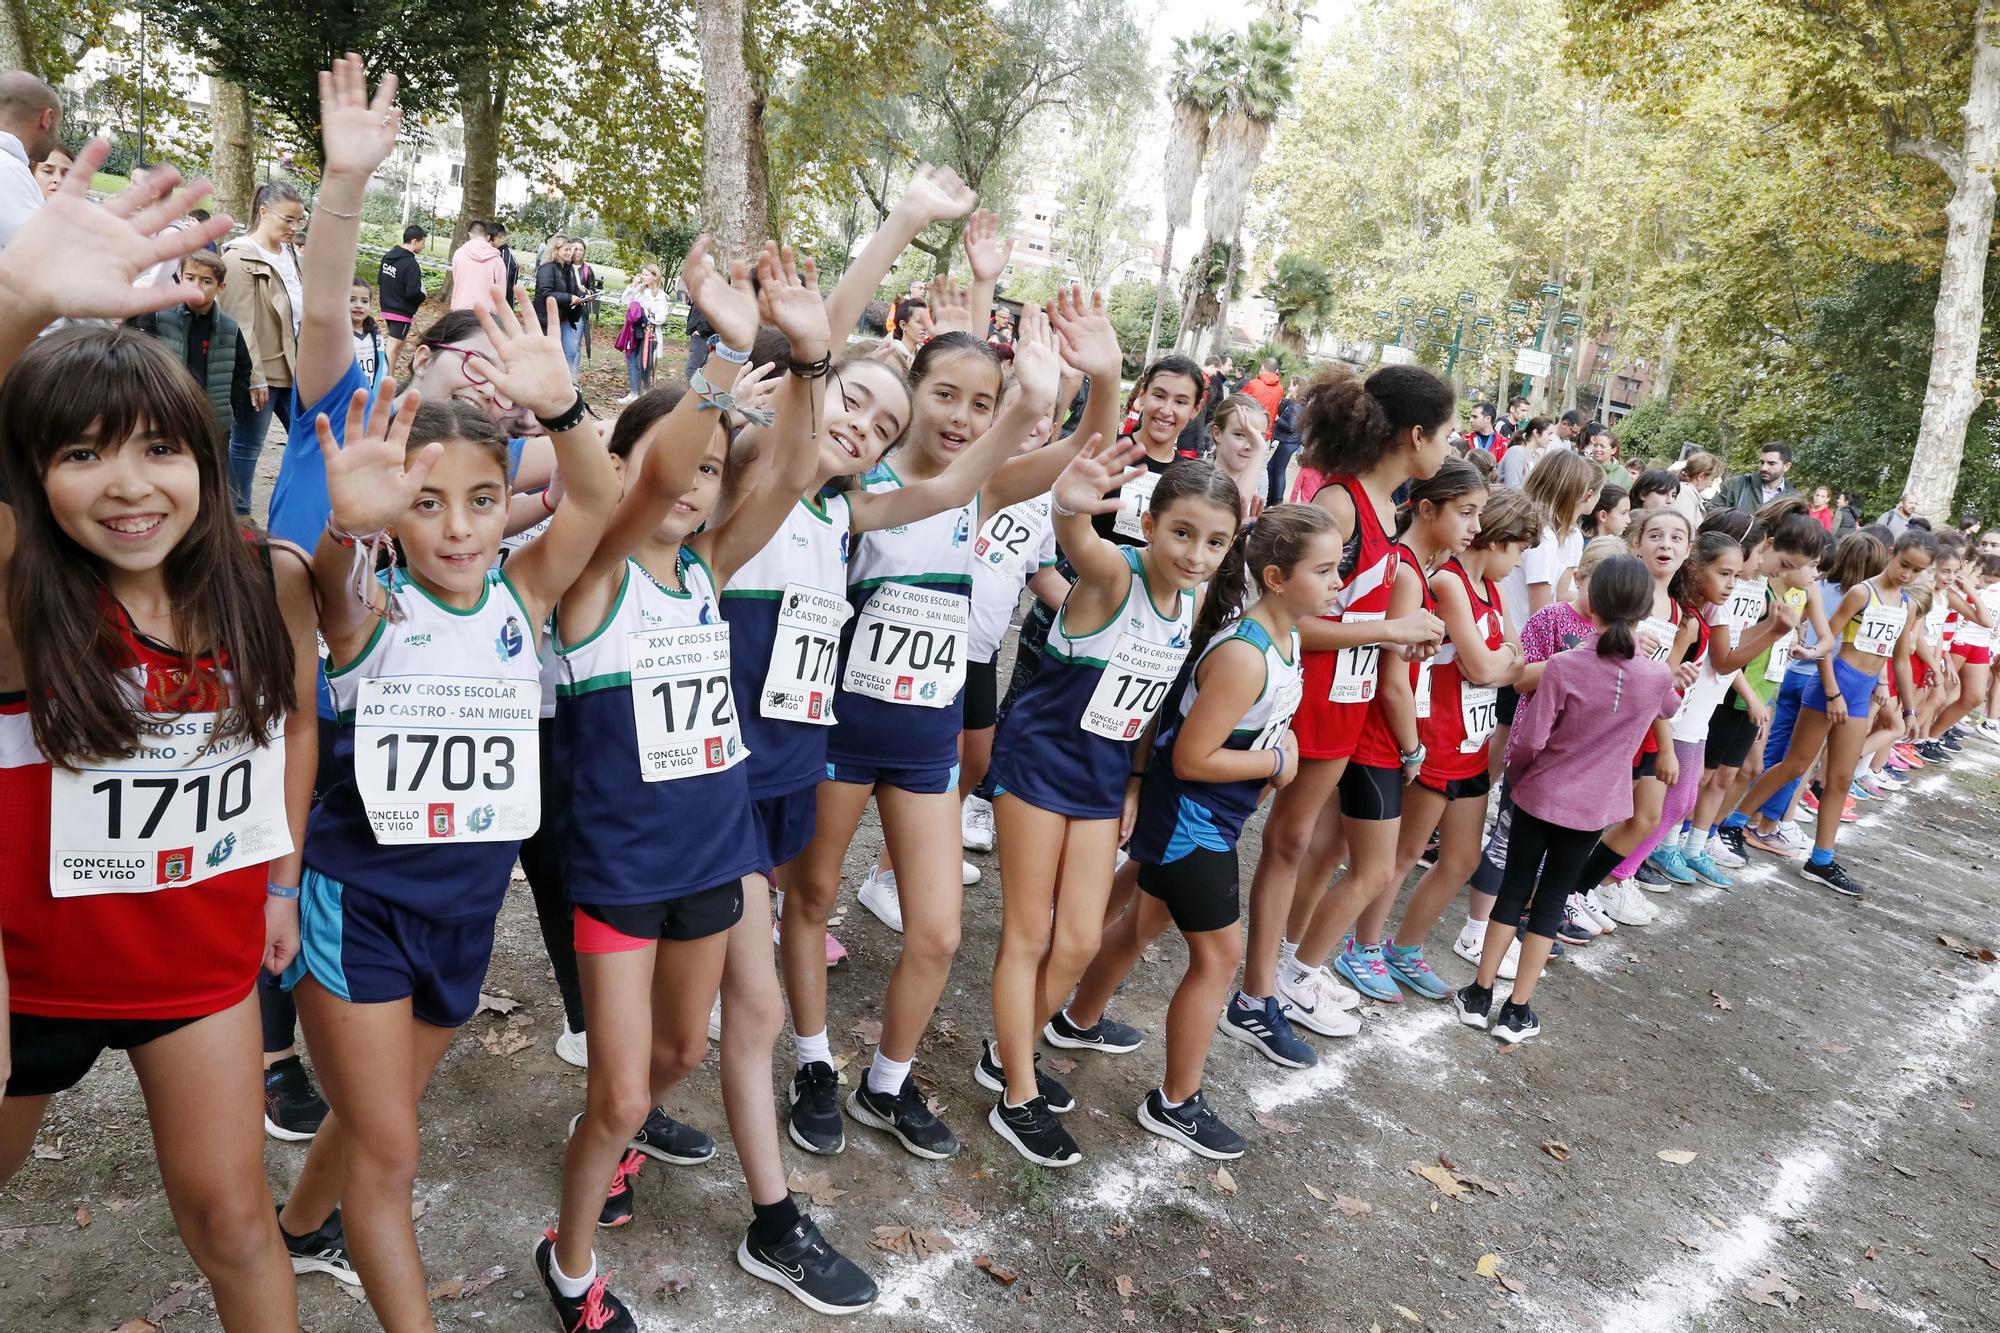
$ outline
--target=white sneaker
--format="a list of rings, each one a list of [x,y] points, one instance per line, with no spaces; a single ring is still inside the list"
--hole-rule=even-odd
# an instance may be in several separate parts
[[[981,877],[981,870],[971,862],[961,860],[961,879],[962,887],[970,887],[977,884]]]
[[[1117,850],[1114,863],[1114,873],[1123,869],[1130,859],[1129,853],[1122,847]]]
[[[1480,923],[1477,929],[1469,932],[1463,929],[1454,942],[1452,948],[1453,953],[1476,968],[1481,958],[1485,936],[1484,923]]]
[[[1583,928],[1593,939],[1605,933],[1606,926],[1594,913],[1589,910],[1582,894],[1572,892],[1566,900],[1572,922]]]
[[[1517,979],[1520,951],[1520,940],[1517,932],[1504,955],[1497,972],[1498,979],[1512,982]]]
[[[1605,933],[1612,933],[1616,926],[1615,920],[1610,914],[1604,886],[1596,886],[1581,895],[1581,907],[1584,912],[1595,919]]]
[[[721,1038],[721,1001],[719,993],[712,1006],[711,1012],[708,1023],[708,1036],[710,1041],[719,1042]]]
[[[1747,866],[1748,860],[1734,852],[1725,841],[1718,836],[1711,835],[1707,841],[1706,852],[1711,861],[1719,868],[1727,870],[1743,869]]]
[[[1629,878],[1615,881],[1607,892],[1609,911],[1613,920],[1623,925],[1641,927],[1651,924],[1657,918],[1657,912],[1646,899],[1635,882]]]
[[[1805,856],[1813,847],[1813,835],[1802,830],[1797,823],[1779,822],[1774,836],[1788,847],[1790,856],[1796,858]],[[1816,829],[1816,815],[1804,816],[1813,823]]]
[[[901,934],[904,928],[895,871],[881,872],[872,867],[857,893],[858,901],[887,927]]]
[[[568,1030],[566,1023],[555,1041],[555,1052],[560,1059],[573,1066],[587,1069],[587,1033]]]
[[[963,802],[961,817],[962,844],[965,849],[982,852],[991,852],[995,845],[995,832],[993,808],[990,803],[973,795]]]
[[[1358,996],[1352,991],[1335,983],[1326,968],[1303,969],[1294,965],[1280,969],[1275,990],[1280,1003],[1289,1006],[1289,1018],[1293,1023],[1325,1036],[1342,1037],[1357,1035],[1361,1026],[1359,1016],[1349,1004],[1343,1003],[1342,991],[1358,1005]]]

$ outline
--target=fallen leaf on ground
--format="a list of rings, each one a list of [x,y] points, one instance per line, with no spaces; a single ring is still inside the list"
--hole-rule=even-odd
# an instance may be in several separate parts
[[[474,1017],[480,1013],[487,1012],[503,1015],[509,1014],[519,1008],[521,1002],[508,996],[480,991]]]
[[[1116,1239],[1122,1239],[1129,1235],[1133,1225],[1129,1222],[1120,1222],[1104,1229],[1104,1235],[1109,1238]]]
[[[504,1266],[496,1265],[471,1278],[454,1278],[438,1284],[429,1290],[430,1300],[448,1299],[457,1300],[470,1298],[482,1294],[508,1273]]]
[[[1786,1278],[1774,1272],[1768,1271],[1760,1277],[1740,1288],[1738,1293],[1751,1302],[1776,1308],[1788,1308],[1800,1299],[1800,1293],[1792,1287]]]
[[[411,1219],[413,1223],[423,1217],[427,1209],[427,1204],[420,1200],[413,1200],[411,1207]]]
[[[491,1054],[504,1058],[517,1054],[529,1048],[533,1043],[531,1038],[517,1031],[500,1028],[490,1028],[480,1034],[479,1039],[482,1046]]]
[[[1370,1202],[1342,1194],[1335,1194],[1334,1199],[1336,1206],[1343,1215],[1351,1219],[1363,1217],[1372,1212],[1372,1206]]]
[[[1233,1196],[1237,1191],[1237,1184],[1233,1176],[1225,1166],[1219,1166],[1216,1171],[1209,1178],[1210,1182],[1221,1192]]]
[[[1118,1274],[1115,1279],[1115,1286],[1121,1301],[1128,1301],[1136,1290],[1136,1282],[1129,1274]]]
[[[1914,1179],[1918,1178],[1918,1173],[1910,1169],[1899,1164],[1891,1163],[1892,1169],[1901,1175],[1907,1178]]]
[[[42,1160],[59,1161],[65,1159],[65,1155],[59,1147],[36,1143],[32,1155],[35,1160]]]
[[[1660,1160],[1678,1165],[1688,1164],[1695,1160],[1698,1154],[1694,1151],[1675,1149],[1663,1149],[1656,1152],[1656,1157]]]
[[[1260,1111],[1253,1113],[1253,1118],[1259,1125],[1273,1133],[1284,1135],[1297,1133],[1300,1126]]]
[[[933,1229],[916,1230],[908,1226],[887,1226],[879,1225],[874,1228],[874,1236],[868,1244],[874,1248],[910,1257],[923,1258],[957,1249],[955,1243],[942,1233]]]
[[[427,1298],[431,1301],[460,1299],[463,1295],[465,1283],[464,1278],[453,1278],[433,1285],[427,1292]]]
[[[879,1020],[867,1019],[859,1019],[854,1022],[850,1029],[851,1034],[866,1045],[873,1046],[879,1045],[883,1025]]]
[[[1858,1289],[1849,1292],[1854,1308],[1865,1311],[1880,1312],[1883,1308],[1882,1302],[1877,1298]]]
[[[1439,1191],[1448,1197],[1457,1198],[1465,1193],[1464,1187],[1453,1173],[1444,1167],[1410,1163],[1409,1170],[1432,1183]]]
[[[1526,1289],[1525,1283],[1501,1273],[1497,1279],[1501,1287],[1513,1294],[1519,1295],[1525,1293]]]
[[[947,1198],[940,1201],[940,1206],[947,1220],[956,1225],[967,1227],[976,1226],[983,1218],[983,1214],[964,1201]]]
[[[1963,941],[1947,935],[1939,934],[1937,938],[1939,942],[1952,951],[1966,957],[1985,963],[1990,963],[2000,960],[2000,954],[1996,954],[1992,948],[1970,945]]]
[[[75,1209],[74,1218],[76,1227],[80,1230],[89,1228],[93,1220],[92,1212],[86,1204]]]
[[[1990,1254],[1974,1250],[1973,1254],[1980,1259],[1990,1268],[2000,1271],[2000,1260],[1997,1260]]]
[[[1492,1253],[1485,1253],[1480,1256],[1475,1267],[1475,1275],[1482,1278],[1493,1279],[1499,1277],[1499,1256]]]
[[[632,1288],[641,1294],[652,1295],[678,1295],[692,1285],[692,1274],[687,1270],[666,1260],[656,1260],[640,1269],[632,1280]]]
[[[1461,1183],[1475,1187],[1494,1197],[1501,1197],[1503,1193],[1502,1186],[1468,1173],[1459,1172],[1458,1177]]]
[[[1872,1246],[1865,1249],[1862,1257],[1866,1260],[1872,1262],[1877,1258],[1877,1250]]]
[[[1312,1184],[1308,1183],[1305,1187],[1308,1193],[1317,1200],[1323,1202],[1329,1201],[1329,1196]]]
[[[1849,1045],[1839,1042],[1828,1041],[1820,1043],[1820,1048],[1824,1053],[1842,1055],[1852,1053],[1853,1048]]]
[[[1016,1272],[1002,1267],[989,1255],[979,1255],[974,1260],[974,1266],[987,1273],[990,1278],[1004,1287],[1012,1287],[1020,1275]]]
[[[1414,1311],[1397,1303],[1391,1307],[1399,1317],[1414,1325],[1422,1325],[1423,1317]]]
[[[191,1304],[206,1286],[206,1282],[186,1282],[176,1281],[170,1294],[155,1304],[149,1311],[146,1318],[156,1325]]]
[[[1076,1061],[1063,1057],[1051,1056],[1046,1058],[1045,1062],[1054,1073],[1065,1076],[1074,1073],[1077,1067]]]
[[[1688,1251],[1700,1252],[1704,1247],[1697,1241],[1684,1237],[1677,1236],[1673,1238]]]
[[[1123,1322],[1136,1324],[1137,1320],[1137,1311],[1128,1307],[1121,1311],[1121,1318]]]
[[[157,1333],[158,1325],[142,1317],[136,1317],[115,1328],[114,1333]]]
[[[822,1170],[806,1173],[795,1168],[788,1174],[787,1187],[791,1191],[806,1194],[816,1206],[830,1207],[850,1192],[831,1184],[828,1171]]]
[[[1553,1139],[1544,1139],[1540,1145],[1541,1149],[1551,1157],[1559,1162],[1565,1162],[1570,1159],[1571,1151],[1567,1144]]]
[[[1714,1008],[1726,1011],[1734,1009],[1732,1003],[1715,990],[1711,990],[1709,994]]]

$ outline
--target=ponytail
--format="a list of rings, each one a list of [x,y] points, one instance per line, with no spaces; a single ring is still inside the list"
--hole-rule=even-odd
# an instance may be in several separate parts
[[[1189,651],[1189,660],[1197,658],[1220,630],[1238,618],[1244,609],[1246,580],[1246,545],[1250,528],[1240,528],[1208,584],[1207,592],[1194,623]]]
[[[1653,580],[1644,563],[1635,556],[1620,553],[1604,560],[1591,572],[1586,596],[1592,614],[1602,625],[1595,648],[1600,657],[1630,660],[1636,653],[1635,625],[1648,614],[1652,604]]]

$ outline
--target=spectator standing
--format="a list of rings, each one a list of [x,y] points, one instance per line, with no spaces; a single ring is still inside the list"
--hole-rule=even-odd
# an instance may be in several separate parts
[[[508,241],[508,229],[503,221],[495,220],[489,223],[489,238],[500,255],[504,266],[505,276],[505,289],[511,301],[514,292],[519,283],[519,262]]]
[[[1497,428],[1495,404],[1482,402],[1472,409],[1470,424],[1464,436],[1465,442],[1469,447],[1483,450],[1497,458],[1499,451],[1495,448],[1502,443]]]
[[[222,252],[228,275],[220,296],[223,309],[240,326],[252,355],[251,412],[236,415],[231,431],[228,476],[232,498],[240,514],[249,512],[257,462],[274,415],[288,432],[294,411],[293,392],[304,303],[298,253],[294,240],[306,217],[300,193],[286,182],[270,181],[253,195],[249,231],[227,243]]]
[[[451,258],[451,287],[450,310],[491,309],[491,290],[497,286],[510,291],[506,259],[491,241],[488,222],[476,220],[468,224],[468,238]]]
[[[186,303],[132,318],[131,325],[160,339],[203,388],[214,413],[221,439],[229,436],[235,416],[251,414],[252,356],[237,322],[220,308],[218,297],[227,283],[227,266],[219,256],[199,250],[179,261],[179,282],[189,293]]]
[[[403,342],[408,339],[413,319],[426,298],[419,256],[427,247],[428,233],[421,225],[411,224],[404,228],[401,245],[389,249],[384,255],[380,266],[379,291],[386,354],[391,365],[396,363]]]
[[[693,372],[704,364],[712,348],[714,340],[714,330],[699,310],[690,301],[688,305],[685,327],[688,346],[688,352],[683,374],[683,379],[691,379]]]
[[[41,185],[45,197],[54,195],[68,175],[74,163],[73,156],[66,147],[59,144],[51,148],[45,160],[34,164],[33,171],[36,181]]]
[[[20,226],[37,210],[50,191],[37,180],[35,168],[60,146],[58,135],[63,109],[58,94],[46,82],[21,70],[0,72],[0,248],[9,243]]]
[[[1835,524],[1835,515],[1832,505],[1832,496],[1829,488],[1823,485],[1814,488],[1808,514],[1821,525],[1824,530],[1831,532]]]
[[[571,242],[575,259],[575,269],[585,300],[580,319],[582,353],[587,358],[592,352],[591,340],[592,328],[605,283],[587,261],[587,247],[584,241]]]
[[[1917,500],[1914,494],[1906,492],[1901,496],[1897,505],[1882,515],[1878,521],[1880,525],[1889,528],[1894,537],[1899,539],[1907,529],[1917,510]]]
[[[1743,474],[1726,480],[1708,503],[1708,512],[1726,509],[1738,509],[1754,512],[1778,497],[1797,493],[1786,479],[1792,460],[1791,446],[1781,443],[1764,446],[1760,452],[1758,470],[1754,473]]]
[[[1666,470],[1679,474],[1681,485],[1670,506],[1687,517],[1691,529],[1698,529],[1704,516],[1707,494],[1712,492],[1721,479],[1722,461],[1713,454],[1698,450]]]
[[[553,297],[563,351],[573,377],[577,372],[580,353],[580,323],[583,295],[571,258],[573,247],[565,242],[559,246],[551,246],[543,262],[537,268],[533,302],[536,319],[546,328],[549,302]]]
[[[1834,509],[1834,534],[1836,538],[1860,529],[1861,525],[1858,507],[1859,495],[1851,490],[1842,490],[1836,493],[1836,503]]]
[[[1510,444],[1520,429],[1530,418],[1530,402],[1525,396],[1517,395],[1509,400],[1508,411],[1497,424],[1498,433]]]
[[[667,314],[667,297],[662,285],[659,267],[651,262],[641,266],[636,280],[625,288],[619,299],[625,310],[625,320],[615,345],[624,354],[628,372],[628,395],[619,401],[621,406],[631,402],[651,387],[655,363]]]
[[[1580,450],[1587,421],[1586,415],[1579,410],[1572,409],[1563,413],[1555,425],[1554,437],[1551,442],[1552,447]]]
[[[1524,487],[1528,474],[1550,449],[1555,427],[1547,417],[1534,417],[1526,421],[1517,428],[1514,438],[1499,462],[1497,471],[1502,484],[1517,488]]]
[[[1276,358],[1266,358],[1258,375],[1246,381],[1240,392],[1256,401],[1264,409],[1266,420],[1266,440],[1273,438],[1279,405],[1285,399],[1285,391],[1279,371],[1279,363]],[[1209,401],[1220,403],[1224,398],[1218,397]]]
[[[1294,377],[1284,398],[1280,401],[1273,425],[1272,436],[1274,444],[1268,468],[1267,504],[1276,505],[1284,500],[1287,473],[1292,460],[1302,446],[1298,426],[1300,410],[1300,397],[1305,381],[1303,377]]]
[[[1597,463],[1604,469],[1606,482],[1628,490],[1632,489],[1632,475],[1620,460],[1620,447],[1615,435],[1609,427],[1600,422],[1591,422],[1584,429],[1582,451],[1589,460]]]

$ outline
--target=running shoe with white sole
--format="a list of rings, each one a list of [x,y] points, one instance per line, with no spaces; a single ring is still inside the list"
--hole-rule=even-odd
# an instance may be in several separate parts
[[[1772,833],[1766,833],[1753,826],[1744,827],[1741,831],[1746,846],[1781,858],[1794,859],[1803,854],[1792,838],[1786,835],[1791,831],[1788,825],[1780,824]]]
[[[1559,944],[1577,947],[1587,947],[1595,937],[1578,919],[1575,909],[1566,903],[1564,909],[1562,918],[1556,927],[1556,939]]]
[[[1734,880],[1709,856],[1705,850],[1690,856],[1684,854],[1683,863],[1700,882],[1728,891],[1735,887]]]
[[[1452,952],[1457,956],[1476,967],[1480,960],[1485,937],[1485,923],[1479,923],[1477,927],[1469,932],[1463,928],[1453,943]]]
[[[895,933],[903,933],[904,927],[895,871],[884,871],[872,866],[857,892],[858,903]]]
[[[1318,1061],[1317,1053],[1292,1029],[1287,1008],[1272,997],[1247,1005],[1240,990],[1226,1005],[1218,1020],[1218,1030],[1223,1034],[1253,1047],[1274,1063],[1287,1068],[1303,1068],[1315,1066]]]
[[[1445,999],[1451,989],[1434,971],[1425,959],[1421,945],[1405,949],[1390,941],[1384,941],[1383,956],[1391,976],[1397,982],[1423,998],[1435,1000]]]
[[[1247,1148],[1245,1140],[1218,1117],[1207,1104],[1200,1089],[1178,1107],[1168,1108],[1160,1091],[1156,1087],[1137,1108],[1136,1117],[1142,1127],[1165,1138],[1179,1143],[1200,1155],[1214,1160],[1232,1160],[1242,1157]]]
[[[630,1142],[630,1148],[662,1162],[678,1165],[695,1165],[707,1162],[715,1156],[715,1145],[710,1137],[695,1127],[675,1120],[656,1105]],[[580,1112],[569,1120],[566,1136],[573,1136],[584,1114]]]
[[[348,1286],[359,1288],[362,1281],[354,1268],[346,1247],[340,1212],[337,1207],[325,1223],[314,1232],[301,1236],[294,1236],[285,1232],[281,1221],[280,1228],[294,1274],[323,1273]]]
[[[1614,933],[1617,922],[1610,912],[1609,886],[1599,884],[1582,894],[1582,902],[1585,909],[1606,932]]]
[[[608,1288],[609,1270],[602,1270],[583,1294],[574,1297],[566,1296],[556,1287],[551,1271],[553,1246],[556,1232],[550,1228],[534,1251],[534,1266],[555,1309],[561,1328],[571,1333],[635,1333],[638,1326],[629,1310]]]
[[[601,1228],[614,1228],[626,1225],[632,1221],[636,1202],[635,1181],[647,1157],[636,1150],[628,1150],[616,1169],[601,1210],[597,1226]]]
[[[1800,871],[1803,877],[1825,885],[1841,895],[1858,899],[1864,896],[1864,889],[1848,875],[1836,860],[1830,860],[1824,863],[1816,864],[1808,860],[1801,866]]]
[[[1073,1166],[1082,1160],[1082,1155],[1071,1136],[1058,1120],[1042,1096],[1032,1097],[1026,1105],[1017,1107],[1007,1104],[1003,1096],[989,1111],[989,1125],[1026,1160],[1045,1167],[1062,1168]]]
[[[1743,855],[1741,829],[1718,829],[1706,843],[1706,855],[1717,866],[1725,870],[1739,870],[1748,866],[1748,857]]]
[[[1493,997],[1491,989],[1479,986],[1476,981],[1451,992],[1452,1006],[1461,1024],[1484,1031],[1489,1029]]]
[[[1697,877],[1686,867],[1682,848],[1676,843],[1668,842],[1657,847],[1647,858],[1648,863],[1654,866],[1673,885],[1686,886],[1694,884]]]
[[[1516,1044],[1538,1035],[1541,1030],[1538,1018],[1529,1005],[1515,1002],[1511,998],[1503,1004],[1499,1017],[1490,1031],[1495,1038],[1507,1044]]]
[[[982,873],[979,867],[968,861],[961,860],[961,887],[970,887],[979,883]]]
[[[812,1061],[796,1070],[789,1087],[789,1135],[793,1142],[807,1151],[821,1155],[837,1155],[844,1149],[844,1123],[838,1108],[838,1074],[828,1062]]]
[[[982,1043],[981,1054],[975,1065],[975,1081],[988,1090],[1005,1095],[1006,1087],[1004,1070],[998,1057],[997,1044],[989,1038]],[[1075,1109],[1075,1099],[1063,1085],[1040,1068],[1041,1058],[1039,1053],[1035,1056],[1036,1076],[1039,1095],[1053,1114],[1065,1114]]]
[[[1381,944],[1359,945],[1350,935],[1332,965],[1360,994],[1373,1001],[1386,1004],[1401,1002],[1401,992],[1389,972]]]
[[[894,1094],[877,1093],[868,1086],[864,1075],[861,1083],[850,1095],[846,1103],[848,1114],[862,1124],[889,1134],[914,1155],[932,1160],[944,1160],[957,1155],[961,1145],[954,1135],[931,1111],[913,1077],[906,1077],[900,1089]]]
[[[284,1142],[303,1142],[312,1140],[329,1112],[327,1104],[315,1089],[299,1057],[295,1055],[277,1061],[263,1072],[264,1129],[269,1137]]]
[[[587,1068],[588,1062],[587,1032],[582,1031],[572,1031],[566,1024],[555,1040],[555,1052],[562,1061],[576,1067]]]
[[[962,845],[965,849],[980,852],[991,852],[995,845],[995,828],[993,808],[989,802],[976,796],[970,796],[963,802],[961,818]]]
[[[1144,1038],[1138,1029],[1105,1016],[1088,1028],[1079,1027],[1070,1018],[1065,1010],[1060,1010],[1043,1028],[1042,1036],[1050,1045],[1065,1049],[1088,1050],[1117,1054],[1127,1053],[1139,1048]]]
[[[1289,1020],[1296,1025],[1328,1037],[1349,1037],[1360,1032],[1361,1023],[1357,1013],[1343,1005],[1329,973],[1323,968],[1304,969],[1295,964],[1280,969],[1277,980],[1275,1000],[1287,1008]]]
[[[1631,879],[1613,881],[1607,892],[1607,907],[1613,920],[1624,926],[1643,927],[1652,924],[1658,913]]]
[[[737,1262],[747,1273],[783,1288],[815,1312],[834,1316],[858,1313],[873,1304],[879,1292],[869,1275],[831,1246],[823,1237],[812,1218],[802,1215],[775,1244],[761,1245],[747,1232],[736,1252]]]
[[[707,1027],[708,1037],[711,1042],[719,1042],[721,1038],[721,998],[719,992],[712,1005]]]
[[[1568,922],[1582,929],[1589,938],[1594,939],[1606,932],[1606,925],[1599,920],[1596,914],[1587,908],[1583,893],[1572,892],[1565,901],[1565,917]]]

